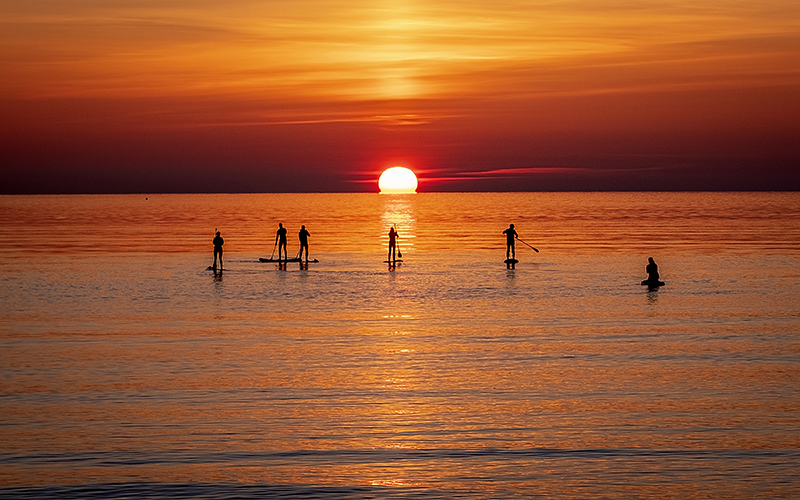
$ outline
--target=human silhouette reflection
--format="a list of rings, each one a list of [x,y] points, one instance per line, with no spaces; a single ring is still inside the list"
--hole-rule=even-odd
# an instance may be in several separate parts
[[[287,261],[281,261],[279,260],[277,264],[277,269],[282,271],[286,271],[287,269]]]

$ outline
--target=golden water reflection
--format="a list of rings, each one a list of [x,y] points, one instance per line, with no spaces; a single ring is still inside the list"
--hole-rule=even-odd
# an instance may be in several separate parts
[[[156,211],[129,197],[61,198],[38,207],[29,198],[5,201],[6,237],[0,327],[3,462],[0,485],[64,485],[197,483],[331,487],[366,488],[378,498],[389,489],[423,488],[432,495],[466,486],[463,497],[520,498],[532,492],[555,498],[694,498],[708,494],[720,498],[791,498],[798,485],[800,345],[797,334],[798,254],[797,196],[744,196],[758,208],[783,200],[781,209],[727,222],[725,213],[738,211],[729,196],[652,195],[647,205],[627,206],[637,195],[604,196],[550,195],[523,195],[378,197],[322,196],[173,197]],[[297,228],[305,207],[324,215],[311,245],[335,249],[323,265],[280,272],[253,259],[264,246],[256,230],[281,215]],[[230,212],[225,278],[215,282],[208,270],[210,236],[199,231],[209,221],[174,215],[204,209],[210,199]],[[669,246],[658,260],[669,284],[653,294],[639,286],[648,251],[661,243],[637,241],[636,225],[656,227],[666,242],[680,230],[689,247]],[[548,242],[509,273],[502,264],[502,229],[512,215],[521,229]],[[386,249],[380,238],[393,222],[414,239],[412,258],[389,279],[377,263]],[[150,224],[154,236],[149,253],[139,248]],[[47,219],[54,206],[68,215],[66,222]],[[443,263],[437,251],[468,249]],[[587,253],[615,242],[617,253]],[[749,228],[729,246],[730,229]],[[755,222],[767,227],[757,242]]]
[[[414,244],[417,220],[415,206],[416,194],[381,194],[381,198],[383,203],[383,211],[381,215],[381,219],[383,230],[383,240],[388,242],[388,233],[391,227],[395,227],[398,237],[397,245],[401,252],[408,252],[413,250]]]

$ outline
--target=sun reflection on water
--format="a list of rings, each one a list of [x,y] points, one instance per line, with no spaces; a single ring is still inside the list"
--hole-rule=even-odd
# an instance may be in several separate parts
[[[410,250],[414,246],[417,218],[414,205],[414,195],[408,194],[402,194],[398,195],[382,195],[384,202],[381,218],[383,230],[383,239],[388,241],[388,233],[391,227],[395,227],[395,229],[398,233],[398,246],[401,252]]]

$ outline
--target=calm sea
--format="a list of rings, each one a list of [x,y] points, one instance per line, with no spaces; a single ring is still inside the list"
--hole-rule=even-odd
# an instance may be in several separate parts
[[[246,195],[4,196],[0,205],[0,498],[313,498],[800,499],[800,193],[517,193],[385,195],[353,194]],[[301,223],[310,231],[311,255],[320,263],[279,265],[258,262],[272,253],[278,221],[289,229],[289,255],[295,255]],[[538,252],[518,243],[516,269],[506,268],[503,230],[511,223]],[[397,225],[403,262],[392,269],[385,263],[388,228]],[[640,285],[648,257],[655,258],[666,286],[654,291]],[[215,228],[225,238],[224,271],[209,270]]]

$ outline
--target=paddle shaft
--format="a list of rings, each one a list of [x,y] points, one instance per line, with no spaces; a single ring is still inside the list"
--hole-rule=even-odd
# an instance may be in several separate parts
[[[528,246],[532,249],[537,253],[539,253],[539,250],[529,244],[523,240],[517,237],[518,240],[524,244]]]
[[[399,239],[399,232],[396,237],[395,243],[395,247],[397,251],[397,254],[398,258],[402,258],[402,253],[400,250],[399,245],[397,240]]]

